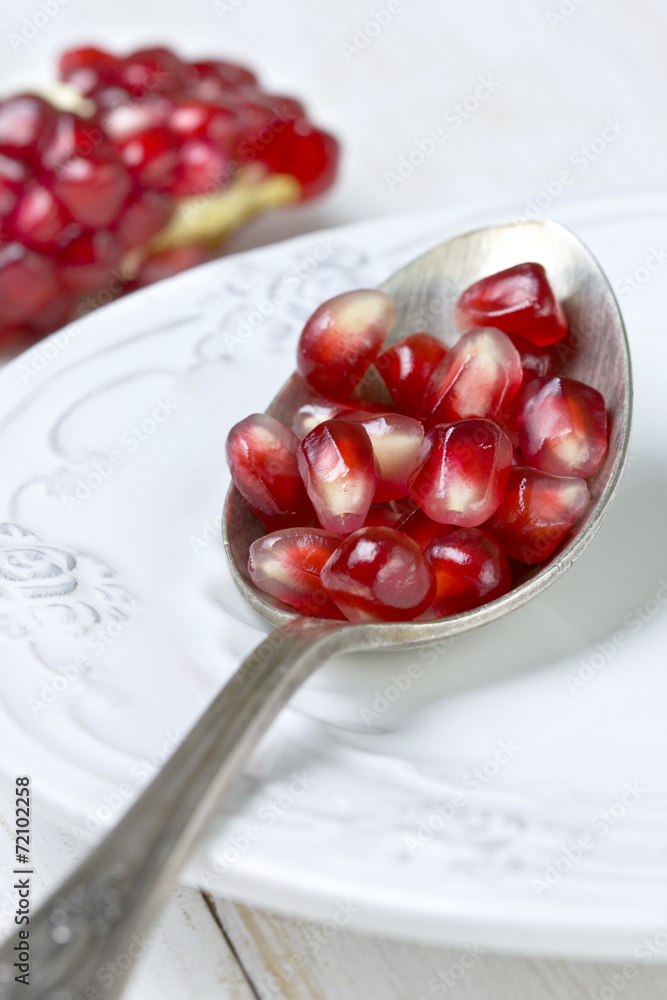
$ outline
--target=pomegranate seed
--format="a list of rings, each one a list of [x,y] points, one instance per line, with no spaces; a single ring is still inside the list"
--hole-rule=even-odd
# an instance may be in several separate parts
[[[8,243],[0,247],[0,328],[16,326],[32,321],[43,307],[59,292],[61,288],[54,263],[50,258],[34,252],[19,243]]]
[[[427,433],[419,453],[417,465],[410,477],[410,494],[428,516],[438,522],[465,527],[475,527],[487,520],[497,508],[501,502],[512,458],[512,445],[502,430],[493,422],[483,419],[471,419],[445,425],[437,425]]]
[[[20,198],[14,211],[6,222],[6,230],[10,237],[22,243],[40,245],[51,244],[70,220],[69,216],[48,189],[38,183],[27,186]]]
[[[567,331],[567,323],[562,308],[555,298],[543,266],[536,263],[522,263],[482,279],[465,290],[457,303],[455,317],[457,324],[462,331],[484,326],[491,326],[510,334],[516,334],[538,346],[553,344],[563,338]]]
[[[414,417],[419,417],[422,409],[426,387],[433,373],[446,355],[446,348],[438,339],[427,333],[415,333],[399,341],[379,356],[376,360],[375,365],[393,400],[402,412]]]
[[[254,87],[257,83],[257,78],[251,71],[239,65],[220,60],[197,61],[188,65],[187,70],[190,86],[203,100],[213,100],[218,96],[245,86]]]
[[[391,502],[372,504],[363,525],[364,527],[371,526],[395,527],[401,519],[405,516],[403,511],[399,508],[393,500]],[[443,526],[439,526],[441,530]]]
[[[167,127],[153,127],[119,140],[116,145],[123,162],[138,183],[144,187],[168,190],[172,186],[179,158],[177,137]]]
[[[61,80],[69,83],[85,97],[92,97],[99,89],[119,81],[121,73],[121,61],[114,56],[100,49],[92,47],[69,50],[62,55],[59,62],[59,75]]]
[[[321,583],[320,574],[325,563],[343,541],[342,537],[320,529],[295,527],[272,532],[251,543],[248,567],[251,578],[257,587],[303,613],[321,617],[340,619],[344,617],[338,608],[327,595]]]
[[[393,621],[411,620],[425,611],[434,600],[436,589],[434,573],[427,559],[415,542],[391,527],[363,527],[346,538],[331,556],[321,572],[321,580],[325,590],[349,620],[359,622],[380,620]]]
[[[126,204],[120,219],[114,231],[118,241],[124,251],[146,243],[165,227],[170,220],[173,210],[173,200],[168,194],[148,189],[138,193]]]
[[[510,470],[504,497],[500,505],[485,526],[493,535],[510,558],[529,564],[541,562],[549,556],[562,541],[577,517],[588,503],[590,493],[583,479],[568,477],[558,477],[530,467],[515,467]]]
[[[301,186],[301,200],[317,196],[331,186],[337,170],[339,155],[339,144],[333,136],[316,128],[303,118],[292,122],[282,122],[267,126],[273,129],[273,134],[269,142],[256,144],[256,159],[266,165],[272,172],[291,175],[297,179]]]
[[[121,61],[121,72],[118,82],[134,96],[142,96],[148,92],[168,93],[177,91],[183,88],[187,75],[187,69],[174,53],[165,48],[156,47],[137,51]]]
[[[449,530],[455,530],[453,526],[446,526],[439,522],[432,520],[418,507],[403,514],[399,521],[395,525],[396,529],[402,532],[415,541],[424,552],[428,545],[434,538],[439,537]]]
[[[548,347],[540,349],[523,338],[512,334],[511,339],[519,354],[522,370],[522,386],[533,378],[546,376],[551,372],[553,361],[553,355]]]
[[[212,193],[223,187],[230,176],[229,169],[230,159],[229,155],[212,142],[194,139],[184,143],[179,150],[177,166],[171,188],[172,196],[179,198]]]
[[[473,609],[492,601],[508,592],[511,586],[511,571],[506,557],[497,541],[486,531],[474,527],[453,529],[433,539],[428,545],[425,553],[435,573],[437,591],[433,606],[425,613],[429,620],[462,613]]]
[[[329,300],[319,307],[308,320],[300,337],[297,349],[297,366],[299,371],[317,391],[333,398],[348,398],[360,382],[382,346],[394,322],[395,310],[393,302],[385,293],[375,290],[360,290],[341,294]]]
[[[29,327],[34,339],[59,329],[71,320],[74,316],[75,307],[79,298],[78,293],[66,290],[57,294],[48,301],[31,320]]]
[[[146,286],[173,276],[191,268],[210,261],[213,257],[212,251],[204,247],[196,244],[187,245],[169,248],[149,256],[141,264],[133,281],[130,286],[132,290]]]
[[[28,172],[22,162],[0,155],[0,225],[13,210],[23,189],[28,176]]]
[[[60,272],[65,283],[71,289],[81,291],[89,291],[101,289],[108,283],[121,264],[121,249],[113,234],[103,229],[96,232],[89,231],[72,239],[61,252],[59,256]]]
[[[370,438],[365,429],[359,424],[336,418],[319,425],[305,436],[298,448],[298,468],[321,525],[327,530],[341,534],[348,534],[363,526],[378,484],[377,467]]]
[[[20,160],[25,163],[38,163],[43,151],[52,139],[56,120],[56,111],[47,101],[35,95],[25,94],[10,99],[0,103],[0,153]]]
[[[346,413],[355,411],[359,413],[387,413],[387,404],[356,400],[345,403],[321,397],[313,396],[298,408],[293,419],[292,429],[300,439],[317,426],[327,420],[337,416],[345,418]]]
[[[553,376],[534,379],[527,384],[517,402],[518,412],[517,421],[521,450],[527,464],[555,475],[585,478],[594,473],[601,466],[607,451],[607,420],[604,400],[598,391],[580,382],[566,378]]]
[[[423,425],[415,419],[399,413],[386,413],[372,414],[356,410],[343,413],[343,419],[357,423],[364,427],[370,438],[378,469],[379,482],[374,497],[374,502],[379,503],[404,497],[408,494],[408,477],[414,467],[424,435]]]
[[[230,149],[240,134],[242,125],[241,114],[229,103],[213,103],[191,98],[174,101],[167,125],[183,140],[190,139],[207,139],[221,146],[222,149]]]
[[[226,450],[227,460],[234,483],[250,508],[268,531],[308,524],[314,515],[298,470],[296,457],[299,441],[290,429],[266,414],[254,414],[235,424],[227,439]]]
[[[103,116],[103,126],[106,134],[113,142],[121,142],[132,136],[153,128],[164,126],[170,123],[170,118],[172,111],[172,103],[162,95],[150,95],[141,101],[120,103],[110,108]]]
[[[117,220],[124,202],[132,188],[132,182],[127,172],[120,162],[90,158],[76,157],[64,164],[58,177],[53,184],[53,193],[65,205],[75,220],[86,227],[97,228],[109,226]]]
[[[442,423],[474,417],[494,419],[504,411],[520,388],[523,375],[519,353],[507,335],[496,329],[475,329],[460,337],[431,376],[424,398],[424,416],[432,423]]]

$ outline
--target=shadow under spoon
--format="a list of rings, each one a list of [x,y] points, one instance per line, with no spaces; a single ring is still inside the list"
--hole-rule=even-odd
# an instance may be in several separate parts
[[[576,350],[564,351],[559,373],[595,386],[607,401],[611,443],[603,466],[589,481],[592,503],[567,540],[546,562],[528,569],[522,582],[502,598],[467,613],[433,622],[354,624],[302,616],[253,586],[247,571],[248,545],[264,532],[233,486],[227,497],[224,521],[225,548],[234,580],[247,602],[267,620],[278,626],[242,664],[156,778],[107,837],[39,909],[30,922],[31,997],[58,1000],[85,995],[93,987],[99,1000],[120,997],[127,976],[97,978],[98,969],[131,952],[132,936],[144,933],[157,915],[166,890],[174,882],[192,846],[262,735],[296,690],[331,656],[349,651],[410,648],[469,631],[510,613],[541,593],[570,567],[599,529],[618,486],[627,453],[631,411],[631,377],[628,349],[621,315],[608,282],[594,258],[573,234],[553,222],[529,222],[485,228],[447,241],[403,268],[381,287],[396,301],[397,319],[388,343],[425,328],[451,346],[458,336],[453,324],[454,303],[462,290],[480,277],[528,260],[544,264],[556,295],[564,305]],[[0,999],[9,1000],[27,995],[14,978],[16,934],[0,948]],[[302,381],[293,376],[266,411],[289,424],[303,389]]]

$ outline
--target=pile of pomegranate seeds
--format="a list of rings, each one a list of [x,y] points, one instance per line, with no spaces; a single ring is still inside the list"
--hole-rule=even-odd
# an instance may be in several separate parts
[[[585,479],[600,469],[608,447],[605,402],[594,388],[552,372],[549,346],[567,334],[567,323],[540,264],[524,263],[478,281],[460,296],[454,317],[463,334],[450,350],[426,332],[413,333],[381,352],[394,320],[394,305],[382,291],[360,290],[339,295],[320,306],[306,324],[297,349],[298,366],[308,397],[295,413],[291,429],[269,416],[253,415],[234,426],[227,441],[227,457],[235,485],[268,533],[250,547],[249,573],[256,586],[303,613],[358,622],[432,620],[469,611],[505,595],[528,565],[543,562],[563,543],[590,500]],[[394,403],[357,398],[356,391],[372,365]]]
[[[218,194],[238,176],[251,174],[257,183],[272,175],[290,175],[302,200],[320,194],[332,184],[337,170],[338,144],[334,138],[312,126],[298,100],[264,92],[253,73],[243,67],[220,61],[185,63],[166,48],[145,49],[121,58],[92,47],[67,51],[60,60],[60,78],[84,97],[89,117],[58,109],[42,98],[28,93],[0,102],[0,347],[13,340],[28,342],[63,325],[81,310],[213,258],[211,247],[200,242],[150,253],[138,251],[166,227],[180,199]],[[128,252],[142,259],[128,279]]]

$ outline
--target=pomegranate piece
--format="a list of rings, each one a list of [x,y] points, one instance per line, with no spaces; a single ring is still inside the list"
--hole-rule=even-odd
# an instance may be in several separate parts
[[[170,189],[174,197],[179,198],[213,193],[226,185],[230,176],[229,168],[230,162],[229,154],[210,141],[194,139],[183,144],[178,153],[178,162]]]
[[[506,557],[497,541],[487,532],[479,528],[457,528],[435,537],[428,545],[425,553],[435,573],[437,593],[433,604],[423,617],[429,620],[441,618],[471,610],[492,601],[508,592],[511,587],[511,571]]]
[[[392,300],[382,291],[364,289],[341,294],[329,300],[319,307],[308,320],[301,334],[297,349],[297,369],[317,391],[335,399],[348,399],[378,354],[394,322],[395,310]]]
[[[561,340],[567,332],[567,324],[564,313],[551,288],[544,268],[541,264],[526,262],[509,268],[484,278],[467,288],[459,298],[455,312],[455,319],[459,328],[463,331],[485,326],[495,327],[509,334],[516,334],[538,346],[545,346]]]
[[[404,513],[394,527],[414,540],[424,552],[429,544],[434,538],[441,536],[449,530],[455,530],[453,526],[446,526],[439,522],[433,520],[418,507]]]
[[[17,326],[34,320],[42,308],[62,290],[53,261],[48,257],[34,252],[19,243],[8,243],[0,247],[0,328]]]
[[[121,102],[110,108],[103,116],[104,133],[114,142],[120,142],[149,129],[164,126],[171,126],[170,116],[173,110],[173,106],[169,99],[162,95],[150,95],[140,101],[128,101],[127,95],[121,96]]]
[[[461,336],[432,374],[424,398],[423,415],[431,423],[443,423],[474,417],[494,419],[506,410],[521,386],[523,375],[519,353],[507,335],[496,329],[474,329]]]
[[[345,617],[327,595],[320,581],[320,574],[323,567],[333,553],[343,541],[342,537],[320,529],[295,527],[272,532],[256,540],[250,547],[248,567],[251,578],[257,587],[303,613],[315,616],[338,619]]]
[[[148,257],[141,263],[135,276],[129,287],[134,290],[168,278],[211,260],[214,256],[208,248],[195,244],[164,249]]]
[[[227,438],[226,455],[233,482],[253,512],[268,531],[308,524],[313,518],[313,511],[297,468],[297,450],[299,442],[291,430],[270,416],[263,414],[253,414],[233,426]]]
[[[106,227],[117,221],[121,213],[121,207],[132,188],[131,178],[121,163],[94,157],[74,157],[63,165],[53,184],[54,195],[64,204],[76,221],[87,227],[96,228]]]
[[[373,499],[376,504],[401,498],[408,494],[408,478],[415,465],[420,447],[424,437],[424,426],[417,420],[399,413],[371,413],[356,410],[342,413],[345,420],[352,421],[364,427],[371,441],[378,469],[379,482]]]
[[[209,140],[219,145],[223,150],[228,149],[234,144],[240,134],[242,126],[242,119],[238,109],[233,107],[230,103],[212,103],[193,98],[185,98],[174,102],[168,121],[169,126],[182,140],[199,139]]]
[[[411,539],[392,528],[371,526],[361,528],[346,538],[331,556],[321,571],[321,580],[325,590],[347,618],[354,622],[411,620],[425,612],[435,598],[436,586],[434,572],[419,546]]]
[[[585,478],[597,471],[604,459],[608,447],[606,410],[603,398],[597,390],[578,381],[557,376],[531,380],[522,391],[517,403],[517,424],[521,449],[526,463],[545,472],[558,476],[572,476]]]
[[[446,354],[446,348],[438,339],[427,333],[415,333],[398,342],[379,356],[376,361],[375,365],[389,392],[393,401],[402,412],[410,416],[417,417],[421,414],[426,387],[434,371],[443,360]]]
[[[513,450],[509,439],[495,423],[484,419],[470,419],[448,424],[438,424],[426,434],[419,453],[418,462],[409,479],[410,495],[431,519],[446,524],[464,527],[475,527],[487,520],[500,505],[512,460]]]
[[[279,129],[273,123],[273,135],[268,143],[256,142],[254,149],[256,159],[267,166],[274,173],[291,175],[297,179],[301,187],[301,201],[318,195],[331,186],[338,168],[339,144],[334,137],[310,124],[307,120],[301,118],[294,121],[278,121]]]
[[[354,531],[363,526],[378,484],[378,472],[372,444],[367,432],[360,424],[341,419],[334,418],[319,425],[305,436],[298,448],[298,468],[321,525],[327,530],[343,535]]]
[[[518,561],[531,564],[543,561],[557,548],[578,516],[589,501],[589,492],[586,484],[582,479],[573,477],[560,477],[529,467],[518,466],[510,470],[503,500],[491,518],[484,526],[499,542],[507,556]]]
[[[213,100],[220,96],[233,92],[242,87],[255,87],[258,82],[255,74],[243,66],[220,60],[205,60],[189,64],[187,68],[189,87],[205,100]]]

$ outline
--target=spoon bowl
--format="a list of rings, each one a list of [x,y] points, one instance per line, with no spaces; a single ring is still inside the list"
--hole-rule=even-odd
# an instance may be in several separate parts
[[[544,562],[527,568],[521,583],[501,598],[466,613],[431,622],[386,622],[358,625],[340,623],[338,627],[346,630],[345,649],[390,647],[403,648],[459,634],[492,621],[517,608],[543,591],[569,568],[598,532],[617,488],[626,459],[630,425],[632,392],[629,352],[622,317],[608,281],[593,256],[571,232],[557,223],[545,221],[487,227],[446,241],[401,269],[380,287],[396,304],[396,320],[385,347],[413,332],[425,329],[451,347],[460,335],[454,324],[454,308],[461,291],[480,278],[525,261],[543,263],[556,296],[564,308],[571,333],[565,343],[555,346],[561,355],[558,373],[596,387],[606,401],[609,421],[609,447],[603,466],[587,480],[592,498],[587,508],[559,548]],[[234,581],[248,603],[271,623],[278,625],[306,617],[254,586],[248,572],[248,552],[251,542],[266,533],[233,485],[227,496],[223,526],[225,548]],[[288,425],[309,391],[303,379],[295,373],[267,408],[267,413]]]
[[[126,972],[99,980],[98,970],[131,951],[133,938],[146,932],[190,850],[266,729],[299,686],[333,654],[362,649],[401,648],[423,644],[479,627],[523,605],[563,574],[598,531],[618,486],[627,451],[631,409],[631,381],[628,351],[621,316],[606,278],[592,256],[570,232],[549,221],[488,228],[452,239],[402,269],[382,286],[397,304],[397,319],[390,341],[425,328],[450,345],[456,337],[451,316],[460,291],[479,278],[522,261],[535,261],[544,264],[555,292],[563,304],[577,344],[560,367],[565,374],[586,382],[602,392],[609,410],[611,437],[605,464],[590,481],[592,498],[589,509],[563,546],[546,562],[528,572],[525,580],[502,598],[467,613],[431,622],[356,624],[302,616],[255,588],[247,571],[249,544],[264,532],[233,486],[227,497],[224,520],[224,543],[233,578],[244,597],[266,619],[277,626],[246,660],[213,701],[182,744],[110,833],[30,919],[30,953],[40,958],[31,971],[32,997],[96,996],[100,1000],[115,1000],[122,992]],[[0,949],[0,1000],[19,1000],[23,986],[14,981],[15,948],[23,945],[15,933]],[[307,392],[304,381],[294,375],[270,405],[268,413],[287,423]]]

